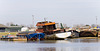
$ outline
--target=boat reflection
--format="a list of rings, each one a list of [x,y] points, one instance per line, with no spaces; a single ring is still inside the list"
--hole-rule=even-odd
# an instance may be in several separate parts
[[[100,47],[44,47],[46,48],[38,48],[38,50],[36,51],[95,51],[100,50],[99,48],[100,48]]]
[[[100,42],[100,39],[96,38],[92,39],[68,39],[66,40],[72,43],[96,43]]]
[[[56,48],[54,47],[49,47],[51,48],[47,47],[45,48],[38,48],[38,51],[56,51]]]

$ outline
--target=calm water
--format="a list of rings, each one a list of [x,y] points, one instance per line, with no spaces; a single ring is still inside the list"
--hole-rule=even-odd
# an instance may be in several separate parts
[[[21,41],[15,41],[17,42],[13,41],[15,42],[11,41],[0,41],[0,51],[100,51],[100,39],[67,39],[65,40],[59,40],[55,41],[51,40],[47,41],[38,41],[32,42],[34,41],[29,42]]]

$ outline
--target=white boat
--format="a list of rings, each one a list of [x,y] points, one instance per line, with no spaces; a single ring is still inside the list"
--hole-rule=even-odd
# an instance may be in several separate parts
[[[67,38],[75,38],[79,37],[79,33],[75,32],[65,32],[61,33],[58,33],[50,35],[45,36],[48,38],[46,39],[55,40],[63,40]]]
[[[71,32],[66,32],[62,33],[59,33],[55,34],[57,38],[64,38],[64,39],[71,36]]]

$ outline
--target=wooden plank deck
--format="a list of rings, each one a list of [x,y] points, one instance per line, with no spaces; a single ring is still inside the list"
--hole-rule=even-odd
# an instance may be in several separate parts
[[[1,40],[10,41],[27,41],[27,39],[23,39],[11,38],[0,38]]]

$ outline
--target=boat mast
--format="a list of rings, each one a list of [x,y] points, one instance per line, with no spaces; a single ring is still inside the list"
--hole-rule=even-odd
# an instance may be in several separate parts
[[[97,21],[98,19],[96,15],[96,27],[98,26],[97,23],[98,25]]]
[[[44,18],[44,21],[46,21],[46,18]]]
[[[32,15],[33,21],[33,29],[34,27],[34,15]]]

